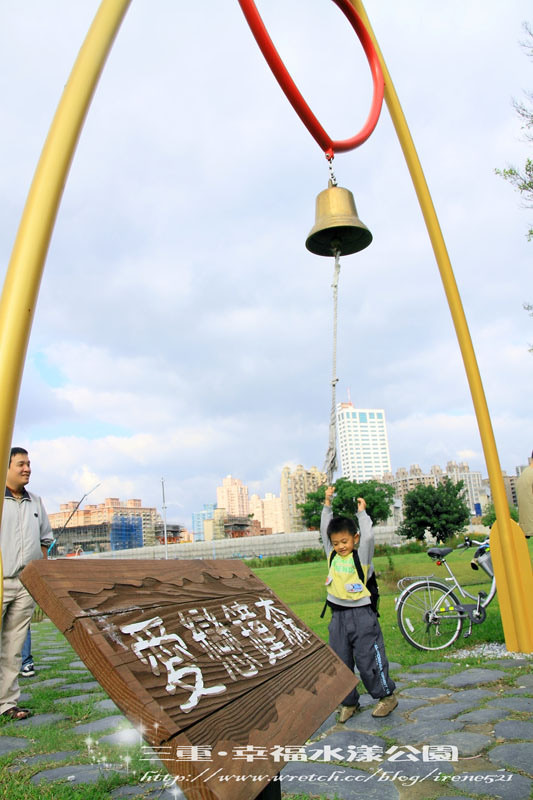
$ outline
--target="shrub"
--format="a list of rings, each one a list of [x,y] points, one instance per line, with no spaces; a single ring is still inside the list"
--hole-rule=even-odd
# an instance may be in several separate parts
[[[270,556],[259,558],[247,559],[247,565],[254,569],[264,567],[268,567],[281,566],[302,563],[307,563],[320,561],[325,559],[325,555],[322,548],[306,548],[295,553],[286,555]]]

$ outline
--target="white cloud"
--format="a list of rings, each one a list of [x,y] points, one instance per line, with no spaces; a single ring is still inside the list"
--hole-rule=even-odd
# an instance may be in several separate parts
[[[14,435],[32,449],[34,488],[46,497],[51,510],[102,482],[94,496],[141,497],[147,504],[160,504],[160,479],[165,476],[170,516],[189,524],[190,512],[215,499],[215,486],[229,472],[263,491],[279,491],[279,473],[286,462],[323,465],[330,411],[332,262],[309,254],[303,244],[313,223],[315,195],[327,185],[326,161],[277,86],[251,36],[237,3],[203,6],[160,0],[159,5],[133,3],[118,35],[87,118],[62,201],[39,296]],[[369,10],[423,164],[451,256],[481,370],[503,467],[511,472],[530,452],[531,320],[521,306],[531,298],[531,246],[524,237],[529,217],[510,187],[494,174],[494,168],[522,160],[527,152],[509,100],[531,83],[531,64],[517,44],[531,8],[522,0],[507,3],[504,17],[495,4],[452,0],[445,9],[415,0],[406,23],[404,7],[388,0]],[[465,459],[485,473],[479,435],[462,362],[441,282],[408,173],[386,109],[376,131],[360,150],[338,156],[333,163],[340,184],[353,190],[359,213],[375,236],[370,249],[343,260],[339,290],[338,399],[346,399],[348,387],[356,404],[386,408],[393,467]],[[0,129],[0,252],[7,263],[29,182],[60,93],[98,3],[27,2],[23,18],[15,0],[3,3],[0,30],[0,87],[3,99],[3,124]],[[275,41],[319,120],[335,138],[351,136],[367,114],[370,92],[368,69],[356,38],[334,4],[277,0],[259,5]]]

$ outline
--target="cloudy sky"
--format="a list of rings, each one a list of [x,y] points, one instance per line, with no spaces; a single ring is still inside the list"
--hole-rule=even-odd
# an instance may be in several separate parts
[[[328,436],[331,367],[332,261],[309,253],[303,244],[314,221],[315,196],[328,185],[327,161],[280,90],[255,43],[236,0],[188,3],[177,0],[133,0],[108,60],[85,125],[67,183],[46,264],[25,367],[13,441],[29,448],[34,471],[31,488],[43,495],[49,512],[101,483],[90,499],[141,497],[145,504],[161,507],[161,477],[165,479],[168,519],[190,525],[191,512],[216,499],[216,486],[227,473],[243,479],[252,491],[279,493],[280,469],[286,464],[323,465]],[[494,168],[523,163],[528,152],[511,101],[533,86],[533,64],[519,47],[532,9],[526,0],[449,2],[367,0],[366,6],[413,135],[441,223],[476,350],[503,469],[512,473],[533,448],[531,403],[533,322],[521,305],[533,301],[532,246],[525,238],[531,215],[512,188],[494,174]],[[425,469],[454,458],[486,473],[478,428],[447,303],[412,185],[385,106],[376,130],[365,145],[334,160],[337,181],[353,191],[360,215],[375,237],[366,251],[343,259],[339,289],[338,401],[351,397],[356,406],[385,408],[393,470],[417,462]],[[0,262],[5,272],[34,169],[64,85],[98,5],[95,0],[2,0],[0,7],[0,249]],[[363,50],[340,10],[329,0],[263,0],[257,4],[280,51],[310,105],[333,138],[348,138],[360,129],[368,113],[372,86]]]

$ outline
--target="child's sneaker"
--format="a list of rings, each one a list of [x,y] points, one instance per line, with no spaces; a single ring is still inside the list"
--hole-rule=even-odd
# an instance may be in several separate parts
[[[35,675],[35,671],[34,664],[30,663],[23,666],[20,671],[20,676],[25,677],[31,677]]]
[[[389,715],[398,705],[398,701],[397,697],[393,693],[380,699],[372,713],[372,717],[385,717]]]
[[[355,713],[360,710],[360,705],[358,704],[353,706],[349,706],[341,705],[339,714],[337,720],[338,723],[344,723]]]

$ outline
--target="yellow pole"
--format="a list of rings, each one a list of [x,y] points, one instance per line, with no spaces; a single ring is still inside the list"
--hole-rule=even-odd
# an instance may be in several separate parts
[[[511,651],[533,652],[533,579],[526,540],[519,526],[512,524],[496,445],[480,374],[458,289],[436,213],[419,159],[397,95],[371,25],[361,0],[350,0],[370,33],[380,59],[385,81],[385,100],[409,169],[437,262],[459,343],[475,410],[488,472],[497,520],[491,531],[491,544],[501,613],[507,648]]]
[[[84,41],[64,90],[40,157],[21,220],[8,268],[0,301],[0,409],[0,456],[4,486],[19,393],[27,347],[43,269],[60,201],[70,166],[90,103],[108,54],[131,0],[103,0]],[[3,507],[0,503],[0,521]]]

